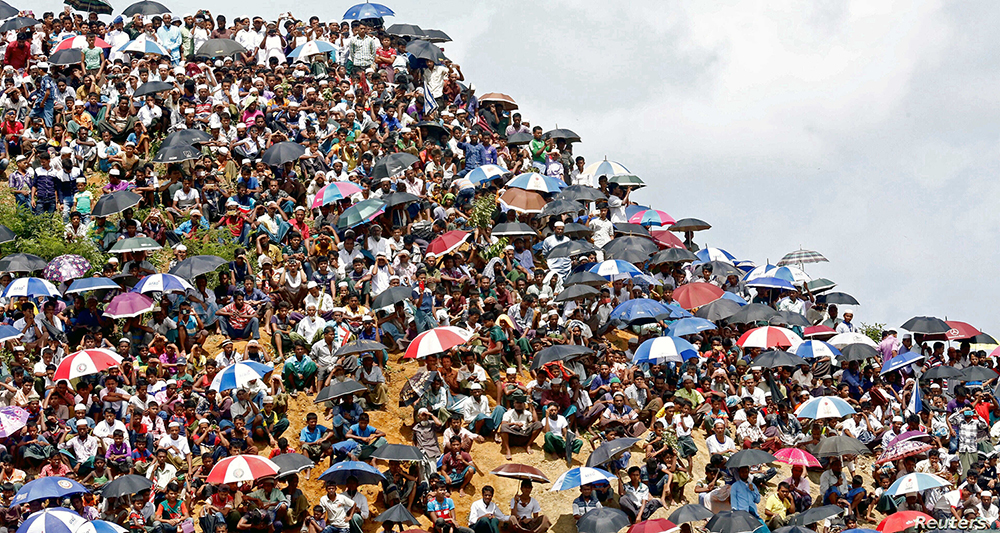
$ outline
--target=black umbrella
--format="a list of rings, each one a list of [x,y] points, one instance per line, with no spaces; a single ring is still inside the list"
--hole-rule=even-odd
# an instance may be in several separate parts
[[[571,240],[571,241],[560,244],[552,248],[546,256],[546,259],[567,258],[596,251],[598,248],[588,241],[578,240]]]
[[[427,34],[417,25],[413,24],[403,24],[397,23],[386,28],[385,32],[392,35],[407,37],[422,38]]]
[[[166,136],[161,144],[161,147],[168,146],[188,146],[204,142],[212,141],[213,139],[211,135],[203,131],[194,129],[183,129],[170,134]]]
[[[201,151],[194,147],[189,145],[165,146],[161,146],[152,160],[155,163],[161,163],[165,164],[174,163],[178,163],[190,160],[199,159],[202,155]]]
[[[838,515],[843,513],[846,510],[842,507],[837,505],[823,505],[823,506],[808,509],[791,517],[789,524],[795,526],[807,526]]]
[[[603,533],[616,532],[624,528],[631,523],[628,517],[622,510],[609,507],[604,507],[587,511],[577,522],[577,529],[578,533]]]
[[[500,237],[537,236],[537,232],[529,225],[525,223],[515,221],[515,222],[502,223],[495,226],[491,232],[492,236]]]
[[[658,252],[650,259],[650,263],[656,265],[671,262],[692,262],[698,260],[697,256],[688,250],[683,248],[667,248]]]
[[[15,8],[7,3],[0,0],[0,19],[5,19],[17,16],[20,11],[16,8]]]
[[[15,241],[16,237],[15,233],[10,229],[4,225],[0,225],[0,244]]]
[[[998,377],[998,375],[994,370],[979,366],[971,366],[962,370],[960,378],[966,381],[986,381]]]
[[[816,296],[817,303],[847,305],[861,305],[853,296],[843,292],[829,292],[827,293]]]
[[[149,81],[144,83],[137,88],[133,94],[133,98],[140,98],[150,94],[171,90],[175,88],[174,84],[160,81]],[[189,130],[181,130],[185,132]]]
[[[408,286],[398,286],[396,287],[390,287],[378,294],[373,301],[372,305],[374,309],[379,309],[392,306],[397,303],[406,301],[412,297],[413,289]]]
[[[625,223],[615,223],[614,226],[615,233],[622,235],[645,236],[650,237],[649,230],[639,224]]]
[[[141,200],[141,196],[134,192],[129,190],[117,191],[107,194],[103,194],[95,204],[92,210],[92,216],[105,217],[122,212],[124,210],[137,205]]]
[[[740,310],[742,306],[734,301],[726,298],[721,298],[710,303],[700,307],[695,314],[697,317],[704,318],[710,321],[715,322],[721,321],[727,319]]]
[[[123,11],[123,15],[127,17],[131,17],[137,14],[146,16],[159,15],[171,12],[169,8],[157,2],[149,0],[145,0],[132,4]]]
[[[601,445],[592,452],[586,462],[586,467],[598,467],[615,459],[623,453],[631,448],[635,443],[639,442],[639,438],[619,438],[611,441],[608,441]]]
[[[754,365],[766,368],[770,368],[792,366],[798,366],[804,364],[808,364],[805,359],[781,350],[769,350],[762,353],[753,360]]]
[[[645,237],[628,235],[614,238],[602,247],[604,253],[605,259],[619,259],[627,261],[631,263],[644,261],[648,260],[651,255],[657,252],[658,246],[653,241]]]
[[[793,326],[808,327],[812,325],[801,313],[790,311],[778,311],[778,313],[773,317],[769,319],[769,323],[773,325],[782,324],[789,326]]]
[[[422,121],[415,124],[415,127],[427,129],[427,134],[433,137],[440,138],[446,135],[450,135],[450,131],[442,125],[432,121]]]
[[[400,173],[415,163],[419,162],[419,158],[407,152],[397,152],[381,158],[373,167],[372,172],[373,179],[380,179],[386,177],[391,177]]]
[[[385,345],[379,342],[371,340],[358,339],[345,344],[334,353],[335,356],[340,357],[340,356],[357,354],[381,351],[388,349]]]
[[[82,51],[79,49],[72,48],[57,51],[48,57],[48,62],[51,64],[62,66],[70,65],[80,63],[82,63],[83,59]]]
[[[974,336],[967,340],[972,344],[990,344],[994,345],[998,344],[996,339],[990,335],[985,333],[981,333]]]
[[[733,454],[726,463],[726,468],[730,468],[751,467],[774,462],[778,459],[773,455],[763,450],[755,449],[752,448],[739,451]]]
[[[278,477],[282,477],[294,474],[310,468],[314,467],[315,463],[306,456],[299,453],[291,452],[289,453],[283,453],[271,459],[279,468],[278,473]]]
[[[698,231],[710,229],[711,225],[702,220],[694,218],[683,218],[685,219],[678,220],[673,224],[668,227],[668,230],[676,232],[693,231]]]
[[[599,287],[607,284],[608,280],[595,273],[587,271],[581,271],[569,275],[563,282],[565,287],[577,284],[584,284],[597,286]]]
[[[406,46],[406,52],[418,59],[422,59],[436,63],[447,59],[444,54],[438,46],[425,40],[416,39],[409,42]]]
[[[706,526],[708,530],[714,533],[743,533],[753,531],[762,525],[759,518],[746,511],[739,510],[737,511],[722,511],[718,513],[707,522]]]
[[[212,272],[222,265],[227,263],[226,259],[213,255],[196,255],[188,258],[178,263],[168,271],[169,273],[180,277],[189,280],[193,279],[200,275]]]
[[[16,253],[0,258],[0,271],[7,272],[22,272],[29,273],[44,269],[47,265],[47,261],[36,255],[24,253]]]
[[[593,187],[584,185],[572,185],[565,188],[557,194],[555,198],[567,199],[577,201],[589,201],[606,200],[607,196],[597,189]]]
[[[417,520],[402,503],[399,503],[386,510],[372,519],[381,523],[397,523],[413,525],[420,525]]]
[[[847,345],[840,349],[841,355],[836,357],[838,362],[847,361],[860,361],[871,358],[878,357],[880,354],[876,349],[865,343],[853,343]]]
[[[305,154],[306,149],[303,145],[296,143],[287,141],[283,141],[275,144],[265,150],[261,157],[262,162],[269,166],[274,167],[280,166],[287,162],[294,161]]]
[[[314,403],[320,403],[338,398],[350,394],[355,394],[367,391],[367,387],[352,379],[342,381],[336,381],[321,390],[314,399]]]
[[[819,295],[820,293],[832,290],[837,284],[831,280],[824,278],[817,278],[806,283],[806,285],[813,294]]]
[[[554,345],[543,349],[536,353],[532,361],[532,370],[537,369],[550,362],[557,361],[567,361],[580,356],[594,353],[594,350],[585,346],[577,345]]]
[[[559,302],[568,301],[583,297],[594,297],[600,294],[599,290],[588,285],[582,284],[576,284],[564,288],[554,299],[554,301]]]
[[[751,303],[744,306],[736,313],[729,317],[726,321],[729,324],[737,324],[754,323],[760,321],[767,321],[778,313],[773,308],[757,303]]]
[[[393,206],[409,204],[420,200],[418,196],[405,192],[392,192],[381,197],[382,201],[386,203],[386,207],[393,207]]]
[[[236,54],[246,52],[245,48],[233,39],[219,38],[207,40],[197,51],[195,55],[199,57],[216,58],[220,58],[232,56]]]
[[[918,316],[910,319],[901,326],[904,329],[913,333],[930,334],[945,333],[951,329],[951,326],[941,319],[934,317]]]
[[[668,516],[668,520],[677,525],[685,523],[711,519],[715,514],[700,504],[686,504],[676,510]]]
[[[114,479],[106,484],[101,491],[102,498],[115,498],[123,496],[135,494],[148,489],[152,488],[152,482],[144,476],[129,474]]]
[[[582,142],[578,134],[568,129],[557,128],[544,133],[543,138],[546,139],[563,139],[570,143]]]
[[[440,30],[434,29],[425,29],[424,32],[425,36],[425,40],[432,43],[449,42],[452,40],[446,33]]]
[[[424,454],[419,448],[409,445],[387,443],[377,449],[372,453],[371,458],[380,459],[388,461],[402,461],[406,462],[411,461],[415,462],[424,460]]]
[[[15,17],[9,19],[0,26],[0,33],[5,33],[13,30],[17,30],[36,25],[41,23],[37,20],[32,18],[15,16]]]
[[[575,214],[584,209],[584,208],[579,202],[562,199],[558,199],[548,203],[543,208],[541,212],[541,216],[549,216],[560,215],[570,213]]]
[[[866,445],[856,438],[845,435],[826,437],[821,440],[815,454],[818,457],[837,457],[845,455],[859,455],[871,453]]]
[[[531,133],[523,132],[519,132],[508,136],[507,140],[507,144],[511,146],[527,145],[533,140],[533,136]]]
[[[816,533],[811,530],[801,526],[795,525],[787,526],[776,529],[771,533]],[[813,510],[811,509],[806,512]]]
[[[931,368],[920,376],[922,380],[941,379],[947,379],[956,378],[962,376],[962,371],[951,366],[940,365]]]
[[[587,238],[594,232],[591,228],[585,225],[578,223],[567,223],[564,227],[564,235],[566,235],[575,238]]]

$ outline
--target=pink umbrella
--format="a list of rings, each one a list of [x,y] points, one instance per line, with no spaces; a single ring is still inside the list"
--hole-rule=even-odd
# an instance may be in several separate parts
[[[912,440],[927,439],[931,438],[927,433],[917,430],[903,432],[890,441],[887,447],[891,448],[900,442]]]
[[[821,467],[820,462],[812,455],[808,452],[804,450],[796,448],[784,448],[777,451],[774,455],[778,461],[794,466],[813,467]]]
[[[659,246],[669,248],[685,248],[683,242],[672,232],[666,229],[651,229],[650,234],[653,239]]]
[[[107,306],[105,310],[105,316],[112,318],[131,318],[153,310],[156,306],[151,298],[142,294],[129,292],[121,294],[113,298]]]
[[[78,49],[82,50],[89,47],[86,36],[80,35],[63,39],[52,52],[70,49]],[[111,48],[110,44],[100,38],[95,38],[95,47],[102,49]]]
[[[629,218],[629,223],[638,224],[645,226],[670,226],[677,221],[667,213],[663,211],[652,209],[648,209],[636,213]]]
[[[356,184],[351,182],[335,181],[326,185],[318,191],[314,199],[311,207],[315,209],[327,204],[346,199],[361,191],[360,187]]]
[[[438,257],[452,252],[459,248],[465,241],[469,234],[467,232],[459,230],[453,230],[443,234],[431,241],[427,247],[426,252],[433,253]]]

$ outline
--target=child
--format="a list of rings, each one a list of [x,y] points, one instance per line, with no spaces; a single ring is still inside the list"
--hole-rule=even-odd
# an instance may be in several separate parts
[[[326,528],[326,516],[325,509],[320,504],[313,507],[313,515],[306,518],[307,533],[320,533]]]
[[[141,498],[135,498],[132,502],[132,507],[129,513],[127,523],[130,533],[145,533],[145,519],[142,511],[146,501]]]
[[[681,412],[674,415],[672,422],[678,439],[677,442],[678,456],[687,462],[686,470],[689,478],[691,477],[693,466],[693,457],[697,454],[698,450],[697,446],[693,440],[692,433],[694,426],[694,419],[692,415],[692,408],[691,403],[683,399],[677,399]]]
[[[136,439],[135,448],[130,454],[132,465],[132,474],[145,475],[153,459],[151,452],[147,448],[147,440],[143,438]]]
[[[282,454],[291,453],[295,453],[295,449],[290,447],[287,438],[281,437],[277,440],[278,446],[272,449],[269,455],[269,459],[273,459],[275,457]]]
[[[123,474],[129,472],[132,467],[131,455],[133,450],[125,440],[125,436],[122,430],[118,429],[113,432],[113,443],[109,446],[105,455],[105,459],[116,472],[118,474]]]
[[[885,493],[891,485],[891,477],[885,474],[883,474],[878,477],[879,486],[874,492],[871,500],[877,503],[874,506],[870,505],[867,510],[865,517],[866,521],[871,522],[872,511],[876,509],[880,512],[887,515],[896,511],[897,503],[893,498]]]
[[[89,220],[92,208],[93,196],[91,192],[86,188],[87,182],[85,178],[81,177],[76,180],[76,192],[73,197],[73,206],[72,211],[79,212],[83,223],[86,224]]]
[[[846,496],[846,498],[849,503],[851,514],[856,516],[866,512],[870,505],[870,501],[867,490],[863,486],[863,478],[856,474],[852,479],[852,485]]]
[[[106,461],[105,457],[99,455],[94,458],[94,463],[93,470],[86,475],[81,481],[81,484],[94,488],[100,488],[114,478],[106,465]]]

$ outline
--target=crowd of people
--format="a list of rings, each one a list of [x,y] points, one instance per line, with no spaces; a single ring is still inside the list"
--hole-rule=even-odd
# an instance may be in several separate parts
[[[660,211],[641,205],[643,181],[615,162],[588,163],[575,152],[576,134],[530,123],[506,94],[477,95],[476,85],[417,29],[385,25],[382,19],[344,20],[213,16],[207,9],[186,15],[84,16],[67,11],[22,24],[4,35],[0,133],[10,195],[23,216],[61,217],[67,241],[88,244],[107,260],[79,276],[53,279],[55,293],[40,294],[19,281],[42,270],[8,268],[0,276],[2,324],[17,331],[6,339],[0,404],[27,412],[20,428],[0,438],[0,526],[12,532],[33,514],[62,500],[15,502],[15,495],[31,478],[72,477],[93,492],[73,495],[66,503],[84,518],[112,521],[135,533],[300,531],[330,533],[373,531],[377,511],[397,505],[429,519],[435,533],[545,533],[560,516],[618,507],[633,524],[692,503],[712,512],[746,511],[773,529],[793,524],[831,531],[872,524],[899,511],[920,511],[936,519],[981,518],[995,525],[1000,406],[994,393],[996,359],[968,336],[945,336],[943,331],[864,331],[851,310],[840,312],[800,268],[786,267],[787,282],[717,249],[699,249],[694,231]],[[580,493],[560,508],[542,508],[527,477],[504,506],[476,460],[496,451],[512,464],[533,454],[573,467],[598,466],[607,477],[566,487]],[[229,456],[303,454],[320,470],[349,461],[382,466],[375,502],[365,495],[365,476],[326,479],[300,470],[238,483],[209,483],[212,468]],[[233,258],[152,292],[151,307],[126,315],[109,311],[135,284],[197,260],[187,252],[221,242]],[[812,458],[778,479],[777,464],[726,466],[743,449]],[[61,377],[61,365],[93,350],[110,352],[121,362],[81,376]],[[423,459],[380,462],[379,452],[403,427]],[[120,498],[101,495],[108,484],[129,474],[146,477],[153,487]],[[933,474],[944,484],[902,493],[889,488],[912,473]],[[222,378],[243,363],[260,363],[267,371],[228,387]],[[373,427],[371,413],[407,409],[399,427]],[[74,282],[90,277],[111,280],[119,287],[73,290]],[[594,465],[585,456],[622,439],[629,443]],[[821,397],[842,409],[813,416],[801,412]],[[319,405],[300,421],[290,411],[300,396]],[[318,482],[326,494],[312,502],[299,485]],[[218,54],[204,52],[222,38],[240,46]],[[452,495],[473,498],[468,509],[457,509]],[[397,409],[389,384],[402,387]]]

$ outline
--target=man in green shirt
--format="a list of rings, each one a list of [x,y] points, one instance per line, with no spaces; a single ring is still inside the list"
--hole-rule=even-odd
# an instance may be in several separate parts
[[[692,404],[693,408],[697,408],[700,404],[704,402],[704,398],[700,392],[694,389],[694,380],[692,376],[686,374],[683,378],[683,388],[675,392],[675,396],[686,399]]]
[[[276,488],[275,477],[262,478],[258,483],[258,489],[245,497],[251,503],[259,509],[266,511],[274,520],[280,520],[285,523],[288,511],[288,501],[286,496],[281,490]]]
[[[533,162],[544,165],[546,159],[547,149],[547,143],[541,139],[543,130],[540,126],[535,126],[532,131],[533,137],[529,144],[529,149]]]

